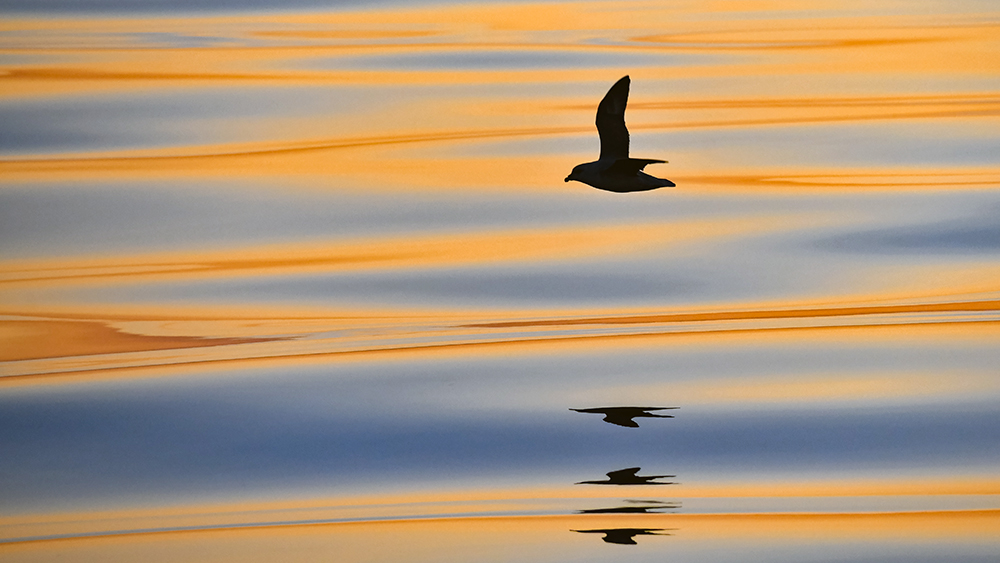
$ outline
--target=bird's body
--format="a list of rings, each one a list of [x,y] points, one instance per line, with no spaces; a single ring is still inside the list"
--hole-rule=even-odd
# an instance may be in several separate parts
[[[666,162],[658,159],[638,159],[629,157],[629,134],[625,124],[624,116],[629,92],[630,78],[626,75],[613,85],[599,104],[596,119],[596,123],[601,143],[601,153],[597,161],[577,165],[565,179],[566,182],[575,180],[603,190],[621,193],[625,192],[646,191],[662,187],[672,187],[676,185],[669,180],[657,178],[641,171],[646,165]]]
[[[667,180],[652,176],[641,171],[642,167],[651,162],[665,162],[633,159],[605,159],[576,166],[565,181],[576,180],[602,190],[621,193],[652,190],[662,187],[673,187],[675,184]],[[629,164],[642,163],[634,172],[627,170],[623,172],[615,170],[625,161]]]

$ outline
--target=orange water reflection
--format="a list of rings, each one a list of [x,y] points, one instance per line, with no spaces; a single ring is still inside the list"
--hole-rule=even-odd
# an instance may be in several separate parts
[[[645,3],[620,4],[612,11],[599,2],[520,4],[515,8],[484,4],[294,15],[136,19],[8,20],[2,29],[24,35],[25,40],[0,52],[45,56],[64,63],[4,65],[0,81],[4,98],[71,95],[75,93],[227,87],[527,83],[607,81],[608,71],[594,68],[438,69],[338,68],[337,61],[397,53],[439,55],[468,49],[507,52],[593,54],[716,53],[720,58],[683,64],[643,66],[644,80],[692,80],[754,73],[770,76],[771,86],[739,96],[695,84],[660,101],[635,92],[630,119],[634,132],[770,127],[824,123],[953,120],[974,131],[999,115],[996,92],[961,88],[943,93],[897,90],[890,83],[924,73],[960,81],[997,75],[997,44],[995,24],[915,15],[820,18],[739,18],[744,9],[761,15],[795,13],[794,5],[727,5],[725,9],[692,12]],[[422,188],[541,186],[565,167],[565,160],[541,155],[518,168],[513,158],[455,158],[448,152],[460,145],[497,139],[592,135],[590,97],[552,97],[514,106],[505,98],[421,100],[417,105],[387,105],[361,114],[264,123],[255,143],[241,140],[243,128],[234,127],[231,143],[212,145],[193,143],[164,148],[4,158],[0,163],[0,173],[13,180],[34,182],[79,177],[108,178],[291,175],[312,184],[342,177],[382,188],[419,175]],[[843,189],[845,182],[821,180],[845,174],[868,189],[894,185],[944,187],[994,184],[1000,175],[996,167],[900,170],[813,170],[777,165],[704,174],[716,165],[686,153],[687,167],[671,173],[693,187],[759,188],[778,184]],[[144,32],[196,38],[227,38],[220,45],[176,47],[144,43]],[[836,86],[836,75],[888,83],[874,95],[852,95],[852,86]],[[394,145],[439,143],[430,166],[426,155],[385,154]],[[744,64],[725,55],[750,50],[779,51],[767,64]],[[612,28],[619,42],[598,47],[585,41],[589,33]],[[75,37],[82,44],[55,48],[41,37]],[[89,37],[116,36],[115,45],[88,45]],[[309,68],[316,59],[333,66],[329,71]],[[653,27],[675,30],[655,35],[643,34]],[[340,135],[319,132],[318,122]],[[415,119],[414,115],[434,115],[434,120]]]
[[[995,340],[1000,329],[1000,320],[921,319],[907,316],[860,318],[853,313],[829,323],[809,316],[809,312],[787,324],[770,324],[765,316],[740,323],[663,323],[624,332],[617,330],[542,333],[463,328],[464,324],[440,326],[450,313],[429,316],[426,311],[409,316],[359,317],[348,315],[294,319],[166,319],[145,316],[114,320],[49,320],[31,316],[29,321],[4,322],[4,337],[14,348],[6,364],[0,384],[21,384],[51,376],[79,375],[105,377],[138,368],[149,375],[189,367],[201,370],[211,368],[263,367],[268,365],[368,361],[390,358],[503,357],[513,354],[571,354],[586,350],[629,351],[670,347],[681,349],[692,345],[729,346],[739,345],[804,346],[820,343],[888,343],[955,342],[979,347]],[[865,390],[864,397],[885,386],[875,374],[868,379],[840,383],[829,389],[824,382],[787,385],[779,380],[756,383],[783,397],[803,399],[806,395],[839,396],[841,387]],[[994,386],[978,380],[961,387],[979,391],[996,391]],[[741,396],[738,388],[711,395],[717,400]],[[52,337],[67,338],[66,348],[51,348]],[[329,332],[350,331],[348,337],[329,337]],[[923,389],[922,394],[943,390],[934,386]],[[914,382],[900,381],[894,385],[912,386]],[[255,334],[255,338],[241,337],[237,334]],[[803,393],[802,384],[813,390]]]
[[[624,527],[669,530],[666,538],[640,538],[640,544],[664,542],[657,547],[689,558],[691,549],[707,551],[716,556],[738,556],[744,549],[778,543],[795,545],[805,553],[833,544],[846,546],[873,542],[883,548],[903,542],[916,546],[967,542],[987,550],[1000,530],[1000,519],[995,511],[967,511],[905,514],[743,515],[674,515],[611,517],[474,518],[372,523],[320,524],[141,534],[124,536],[21,543],[0,547],[11,561],[26,560],[41,553],[57,556],[64,553],[83,558],[120,559],[140,550],[153,561],[174,561],[196,554],[212,553],[213,560],[224,561],[311,560],[334,553],[342,560],[388,560],[398,558],[404,545],[407,561],[441,561],[443,553],[458,560],[472,556],[478,560],[505,561],[522,554],[538,561],[571,561],[601,547],[596,537],[570,533],[579,527],[617,529]],[[711,546],[722,540],[728,547]],[[606,556],[622,556],[620,550]]]
[[[383,269],[449,267],[487,262],[538,261],[630,253],[641,254],[649,249],[695,243],[740,233],[779,227],[781,219],[762,218],[758,220],[731,219],[726,221],[619,226],[591,225],[581,228],[464,233],[460,235],[398,238],[350,243],[336,241],[326,245],[304,245],[243,248],[203,254],[175,254],[129,257],[125,256],[84,258],[75,263],[64,260],[0,264],[0,284],[104,283],[125,278],[162,279],[174,276],[189,279],[257,273],[288,274],[316,271],[348,271],[360,269]],[[794,223],[802,219],[785,219]]]

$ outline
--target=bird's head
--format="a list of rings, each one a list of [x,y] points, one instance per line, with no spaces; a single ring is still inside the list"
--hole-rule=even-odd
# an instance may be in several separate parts
[[[582,165],[576,165],[573,169],[569,175],[564,179],[564,182],[574,181],[582,181]]]

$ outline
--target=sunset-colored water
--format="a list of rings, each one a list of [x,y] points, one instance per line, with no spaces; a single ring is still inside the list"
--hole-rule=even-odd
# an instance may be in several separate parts
[[[82,0],[78,2],[11,0],[0,20],[0,560],[27,561],[996,561],[1000,539],[1000,8],[985,0],[915,1],[470,2],[410,0],[346,3],[189,1]],[[595,110],[610,85],[626,74],[632,79],[627,116],[632,156],[668,160],[645,169],[678,187],[622,195],[563,180],[574,165],[598,158]],[[579,408],[666,406],[623,427]]]

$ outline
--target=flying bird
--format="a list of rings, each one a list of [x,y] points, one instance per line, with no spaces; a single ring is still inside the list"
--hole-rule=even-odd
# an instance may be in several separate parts
[[[584,413],[594,413],[605,414],[604,421],[613,424],[625,427],[638,428],[639,424],[631,419],[639,417],[660,418],[675,418],[671,415],[654,414],[648,411],[677,409],[680,407],[597,407],[599,408],[575,409],[572,408],[568,410]]]
[[[667,485],[676,483],[655,482],[654,479],[677,477],[673,475],[637,476],[640,467],[634,467],[610,472],[606,474],[609,479],[602,481],[586,481],[575,483],[579,484],[623,485]]]
[[[656,163],[663,163],[667,161],[654,159],[637,159],[629,157],[629,136],[624,117],[629,92],[630,78],[626,75],[613,85],[599,104],[596,117],[596,124],[600,138],[601,148],[599,160],[577,165],[564,181],[576,180],[596,188],[613,192],[625,192],[646,191],[664,187],[675,187],[674,183],[668,180],[657,178],[641,172],[646,165]]]

